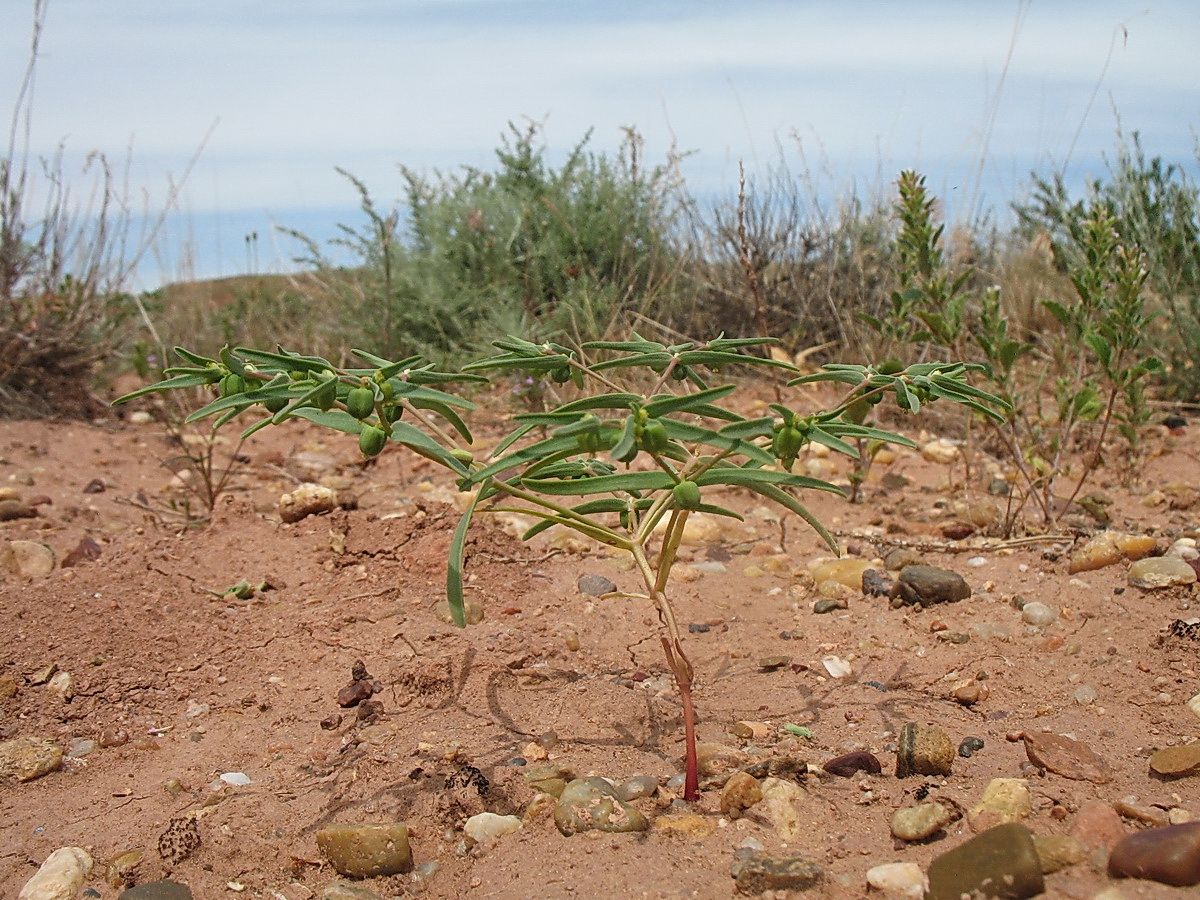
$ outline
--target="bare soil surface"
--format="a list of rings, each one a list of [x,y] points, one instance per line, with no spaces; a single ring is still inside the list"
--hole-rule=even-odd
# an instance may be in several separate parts
[[[716,785],[683,817],[666,782],[682,771],[683,735],[678,698],[665,668],[654,611],[640,600],[589,597],[577,588],[581,574],[602,575],[629,592],[640,586],[623,561],[551,533],[522,544],[512,521],[482,515],[473,527],[467,573],[484,620],[461,631],[440,615],[446,550],[459,515],[452,486],[439,472],[397,449],[364,469],[352,440],[298,423],[260,433],[239,449],[244,458],[207,527],[188,527],[168,509],[184,495],[164,461],[179,454],[160,424],[100,423],[0,422],[0,487],[14,488],[39,514],[0,523],[0,541],[31,540],[52,546],[59,563],[49,576],[0,579],[0,741],[23,737],[53,741],[68,753],[58,769],[30,781],[0,783],[0,898],[14,898],[42,861],[59,846],[84,846],[97,862],[86,887],[114,899],[125,885],[169,878],[189,885],[195,897],[311,898],[340,878],[317,849],[314,834],[329,823],[407,823],[418,874],[360,881],[377,895],[440,898],[729,897],[736,892],[730,866],[742,846],[810,858],[825,876],[805,897],[865,897],[865,871],[884,862],[928,862],[974,834],[966,814],[924,842],[900,843],[889,831],[894,811],[930,798],[962,813],[975,806],[994,777],[1026,778],[1034,801],[1025,825],[1037,834],[1068,833],[1086,800],[1128,801],[1162,820],[1200,816],[1200,776],[1165,781],[1147,767],[1155,749],[1200,739],[1200,719],[1191,709],[1200,644],[1168,628],[1196,614],[1196,586],[1147,591],[1128,586],[1127,562],[1069,576],[1070,543],[1100,526],[1081,509],[1065,539],[1006,543],[981,531],[961,540],[963,471],[905,452],[875,469],[860,504],[820,495],[808,499],[851,554],[871,559],[903,546],[967,579],[973,596],[927,609],[854,593],[845,609],[815,615],[810,565],[829,552],[801,521],[787,523],[737,491],[723,498],[747,517],[697,536],[672,588],[694,667],[700,740],[763,757],[811,763],[796,810],[804,829],[789,840],[758,806],[735,820],[721,813]],[[621,780],[651,774],[664,785],[657,796],[634,802],[653,822],[647,833],[562,835],[537,803],[519,832],[475,847],[463,840],[462,822],[479,811],[524,815],[534,797],[524,773],[540,764]],[[1160,549],[1200,528],[1199,471],[1192,437],[1159,430],[1149,437],[1150,456],[1130,486],[1108,469],[1096,478],[1115,529],[1156,536]],[[945,776],[894,777],[898,736],[908,722],[937,725],[957,744],[973,736],[984,745]],[[1073,735],[1101,755],[1114,772],[1108,784],[1072,779],[1030,765],[1019,735],[1027,731]],[[277,499],[304,480],[331,484],[349,507],[283,525]],[[1047,897],[1090,898],[1113,883],[1097,854],[1047,878]],[[815,771],[830,758],[861,748],[880,757],[883,773],[844,778]],[[359,660],[379,685],[369,703],[342,707],[337,698]],[[1122,880],[1122,897],[1184,897],[1192,890]],[[1050,626],[1027,626],[1013,598],[1046,603],[1058,614]],[[61,565],[85,537],[99,544],[99,557]],[[968,706],[953,695],[969,680],[984,688]],[[845,481],[849,463],[833,460],[832,479]],[[1004,503],[976,489],[970,502]],[[1148,824],[1126,817],[1130,833]]]

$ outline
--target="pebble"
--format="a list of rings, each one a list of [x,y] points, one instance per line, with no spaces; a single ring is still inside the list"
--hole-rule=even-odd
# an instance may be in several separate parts
[[[649,775],[637,775],[616,786],[614,792],[618,799],[627,802],[652,796],[658,791],[659,786],[658,779]]]
[[[862,589],[850,587],[835,579],[826,579],[816,583],[816,590],[819,598],[837,601],[848,605],[849,600],[859,595]]]
[[[861,750],[839,756],[829,760],[821,767],[828,773],[843,777],[849,777],[860,771],[867,772],[871,774],[879,774],[882,770],[881,762],[872,752]]]
[[[118,900],[192,900],[192,892],[187,885],[170,880],[160,880],[158,881],[146,882],[123,891],[119,896]]]
[[[866,872],[867,885],[872,889],[890,897],[900,900],[923,900],[927,887],[927,878],[918,864],[912,862],[884,863],[873,867]]]
[[[1124,560],[1139,560],[1154,552],[1156,548],[1156,540],[1150,536],[1110,531],[1104,531],[1089,540],[1071,554],[1068,564],[1068,574],[1072,574],[1099,569]]]
[[[994,778],[987,785],[978,804],[969,811],[968,820],[974,830],[981,831],[996,825],[1019,821],[1029,816],[1032,811],[1032,798],[1025,779],[1013,778]]]
[[[1087,745],[1067,737],[1047,732],[1037,733],[1026,732],[1023,736],[1027,757],[1035,765],[1072,780],[1085,780],[1097,784],[1109,783],[1113,778],[1111,766]]]
[[[1112,807],[1119,815],[1153,827],[1164,827],[1171,823],[1167,814],[1164,810],[1139,803],[1136,797],[1130,797],[1113,802]]]
[[[849,604],[847,598],[843,597],[831,598],[833,597],[821,597],[814,602],[812,611],[816,614],[827,614],[839,610],[848,609]]]
[[[953,812],[938,802],[927,802],[914,807],[899,809],[893,815],[891,822],[891,832],[894,837],[907,841],[919,841],[930,837],[954,820]]]
[[[409,844],[407,826],[401,822],[389,825],[366,825],[336,824],[323,827],[316,834],[317,847],[338,873],[348,877],[359,878],[383,876],[406,873],[412,869],[413,861]]]
[[[1129,568],[1128,581],[1131,586],[1146,589],[1156,589],[1178,585],[1189,585],[1197,582],[1197,573],[1188,562],[1176,556],[1164,556],[1138,560]]]
[[[1098,698],[1098,693],[1096,689],[1089,685],[1081,685],[1073,692],[1072,697],[1073,701],[1080,705],[1089,705],[1095,702]]]
[[[822,659],[822,664],[829,676],[835,679],[839,679],[849,677],[853,672],[852,663],[833,654]]]
[[[981,750],[985,747],[985,740],[975,737],[969,737],[962,740],[959,745],[957,751],[959,756],[965,758],[969,758],[975,753]]]
[[[776,856],[765,852],[737,851],[731,872],[738,890],[744,893],[759,894],[770,891],[806,890],[815,886],[823,880],[823,870],[815,863],[801,856]]]
[[[661,814],[654,819],[653,826],[657,832],[684,837],[695,840],[700,840],[709,836],[714,833],[717,827],[717,821],[712,817],[689,812]]]
[[[1045,886],[1041,865],[1032,836],[1022,824],[1010,823],[993,827],[934,859],[928,870],[929,888],[924,900],[957,900],[976,891],[986,897],[1027,898],[1041,893]]]
[[[801,816],[801,809],[809,805],[809,796],[796,782],[768,776],[761,783],[762,800],[761,805],[762,812],[771,823],[780,839],[789,842],[809,834],[812,826],[808,816]]]
[[[727,781],[721,792],[720,809],[722,813],[732,819],[739,818],[744,811],[749,809],[763,800],[762,788],[756,778],[745,772],[736,772]]]
[[[1120,817],[1110,805],[1100,800],[1088,800],[1079,808],[1069,834],[1075,837],[1090,850],[1103,849],[1110,850],[1126,836],[1126,828]]]
[[[348,882],[339,880],[331,883],[325,887],[321,894],[322,900],[383,900],[382,896],[364,887]]]
[[[465,598],[464,603],[464,620],[467,625],[479,624],[484,618],[484,610],[482,605],[479,601],[472,598]],[[435,603],[433,610],[438,618],[447,623],[455,623],[448,601],[443,600]]]
[[[1087,855],[1087,849],[1080,840],[1070,835],[1056,834],[1034,835],[1035,848],[1044,874],[1049,874],[1069,867],[1083,861]]]
[[[617,591],[617,585],[610,579],[602,575],[588,573],[580,576],[577,583],[580,593],[590,596],[600,596]]]
[[[1158,774],[1171,777],[1200,774],[1200,741],[1187,744],[1163,748],[1155,752],[1151,757],[1149,763],[1151,769]]]
[[[284,523],[294,523],[312,515],[330,512],[337,507],[337,495],[333,489],[317,484],[309,482],[300,485],[295,491],[283,494],[280,498],[278,505],[279,515]]]
[[[566,785],[573,777],[570,769],[561,766],[551,765],[530,766],[523,774],[526,780],[535,791],[559,797]]]
[[[1192,886],[1200,884],[1200,821],[1186,824],[1168,826],[1130,834],[1113,848],[1108,861],[1108,874],[1113,877],[1132,877],[1146,879],[1173,886]]]
[[[956,750],[945,731],[936,726],[906,723],[901,730],[895,773],[901,779],[913,775],[950,775]]]
[[[956,573],[940,568],[929,566],[909,565],[902,569],[898,577],[898,585],[901,599],[907,604],[927,607],[938,603],[955,602],[968,598],[971,594],[971,589],[964,579]]]
[[[0,499],[0,521],[11,521],[22,518],[32,518],[37,516],[37,511],[35,507],[30,506],[21,500],[14,498]]]
[[[861,590],[863,573],[871,567],[871,561],[860,558],[848,558],[842,559],[828,560],[817,564],[810,570],[815,583],[819,585],[823,582],[829,580],[835,581],[846,587],[856,591]]]
[[[927,565],[927,561],[922,554],[909,548],[900,547],[889,551],[884,558],[885,568],[889,571],[898,571],[910,565]]]
[[[611,784],[603,778],[592,777],[575,779],[566,785],[554,808],[553,817],[557,827],[564,837],[591,830],[613,833],[638,832],[648,830],[649,822],[640,811],[617,798]]]
[[[0,550],[0,571],[6,571],[22,577],[43,577],[50,574],[54,569],[56,557],[53,550],[46,544],[25,540],[10,540]]]
[[[521,829],[523,824],[520,817],[513,815],[499,815],[488,811],[469,817],[462,828],[465,834],[477,843],[483,843],[515,832]]]
[[[63,847],[52,852],[42,864],[34,875],[27,881],[18,894],[18,900],[73,900],[81,888],[93,865],[92,857],[80,847]]]
[[[1200,694],[1197,694],[1189,699],[1186,704],[1189,710],[1198,717],[1200,717]]]
[[[696,746],[697,768],[699,775],[703,777],[722,777],[730,774],[740,769],[748,763],[750,758],[744,751],[718,743],[710,742],[698,742]]]
[[[959,458],[960,450],[956,444],[946,438],[939,438],[924,444],[920,451],[923,458],[930,462],[946,465],[950,465]]]
[[[14,778],[20,782],[30,781],[58,769],[62,762],[63,752],[59,746],[49,741],[24,737],[0,742],[0,778]]]
[[[1056,611],[1046,604],[1039,601],[1034,601],[1025,604],[1021,610],[1022,620],[1027,624],[1040,627],[1049,625],[1057,619],[1058,615]]]

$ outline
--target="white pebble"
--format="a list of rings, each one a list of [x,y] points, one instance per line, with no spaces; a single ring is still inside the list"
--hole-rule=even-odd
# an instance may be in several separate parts
[[[82,888],[86,877],[92,868],[93,860],[86,851],[78,847],[65,847],[56,850],[49,855],[38,870],[26,883],[18,894],[18,900],[72,900]]]
[[[1039,601],[1034,601],[1025,604],[1022,608],[1022,618],[1027,624],[1035,626],[1047,626],[1056,620],[1057,614],[1051,607]]]
[[[1073,692],[1073,698],[1076,703],[1082,705],[1088,705],[1095,702],[1099,696],[1096,689],[1088,685],[1082,685]]]
[[[1198,717],[1200,717],[1200,693],[1187,700],[1187,707]]]
[[[834,678],[842,678],[847,677],[852,674],[852,668],[851,663],[837,656],[830,655],[823,658],[822,663],[829,675]]]
[[[521,829],[522,821],[520,817],[509,815],[501,815],[485,812],[469,817],[464,826],[464,833],[478,844],[501,837]]]
[[[972,557],[966,560],[966,565],[972,567],[982,567],[987,565],[988,561],[985,557],[977,556],[976,557]]]
[[[235,786],[245,786],[251,784],[251,779],[245,773],[239,772],[229,772],[219,775],[220,781],[228,785]]]
[[[927,879],[918,864],[911,862],[878,864],[867,871],[866,876],[868,885],[890,897],[918,900],[924,896],[928,886]]]

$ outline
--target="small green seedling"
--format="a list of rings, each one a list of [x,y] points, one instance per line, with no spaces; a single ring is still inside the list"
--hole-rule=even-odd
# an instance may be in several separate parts
[[[970,365],[931,363],[899,370],[836,365],[788,384],[833,381],[851,386],[842,401],[826,412],[802,414],[773,403],[770,414],[748,419],[728,404],[739,385],[727,379],[709,385],[713,373],[774,367],[795,372],[789,364],[746,354],[770,338],[717,339],[669,346],[635,335],[631,341],[589,341],[576,350],[552,343],[537,344],[514,337],[494,342],[499,353],[453,373],[437,372],[414,357],[393,363],[362,351],[354,351],[368,366],[341,370],[326,360],[283,351],[223,350],[218,361],[178,349],[188,365],[167,371],[168,379],[117,400],[122,402],[147,393],[210,384],[221,395],[189,418],[216,417],[214,428],[249,410],[266,413],[245,434],[297,417],[356,436],[363,455],[372,456],[394,441],[450,470],[460,490],[473,493],[448,549],[447,598],[455,622],[465,625],[463,566],[467,533],[475,514],[514,511],[539,520],[523,534],[527,539],[556,526],[630,555],[645,590],[605,596],[649,603],[659,614],[661,645],[681,698],[686,744],[685,799],[699,796],[692,693],[695,672],[686,654],[668,588],[688,518],[695,512],[741,520],[739,513],[716,502],[716,493],[747,490],[802,517],[836,553],[837,542],[795,494],[808,489],[843,494],[831,483],[791,472],[805,446],[816,442],[855,459],[854,441],[878,441],[913,446],[906,437],[855,422],[851,410],[893,394],[901,408],[914,412],[933,399],[948,399],[997,418],[998,399],[966,383]],[[470,401],[441,389],[453,383],[487,382],[480,372],[527,373],[575,388],[579,396],[548,411],[515,415],[512,429],[484,460],[466,448],[474,439],[460,413],[472,409]]]

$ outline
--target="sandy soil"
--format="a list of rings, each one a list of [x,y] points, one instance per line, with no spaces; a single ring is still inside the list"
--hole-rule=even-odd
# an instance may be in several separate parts
[[[1185,704],[1197,692],[1197,643],[1165,634],[1173,621],[1197,614],[1195,586],[1147,592],[1127,586],[1126,564],[1068,576],[1070,539],[1005,546],[984,535],[949,541],[959,492],[945,489],[949,470],[911,453],[876,469],[862,504],[816,496],[812,505],[854,554],[870,557],[905,544],[972,584],[970,599],[921,610],[855,594],[844,611],[815,615],[809,565],[826,551],[801,522],[782,527],[747,497],[728,495],[748,519],[696,542],[673,590],[695,668],[700,740],[820,765],[847,750],[870,749],[884,762],[880,776],[803,776],[805,834],[787,843],[755,807],[736,821],[719,814],[719,789],[707,790],[682,832],[655,824],[647,834],[562,836],[543,812],[514,835],[470,849],[459,831],[465,817],[483,810],[521,814],[532,797],[522,772],[545,763],[618,780],[645,773],[665,781],[681,771],[682,731],[678,700],[665,672],[653,611],[634,600],[597,600],[576,588],[580,574],[602,574],[629,591],[638,585],[622,561],[549,536],[524,545],[493,518],[474,527],[469,565],[470,590],[486,617],[464,632],[440,618],[444,554],[457,518],[453,494],[442,477],[397,450],[363,469],[352,441],[299,424],[260,434],[240,449],[245,458],[208,527],[185,528],[166,506],[181,495],[163,461],[179,453],[158,425],[104,424],[0,422],[0,483],[37,505],[38,516],[0,523],[0,539],[44,541],[61,561],[87,537],[99,544],[99,557],[41,577],[0,579],[0,730],[0,739],[45,738],[69,751],[60,769],[31,781],[0,785],[0,898],[12,898],[54,848],[82,845],[97,861],[87,886],[103,898],[117,897],[121,885],[169,877],[188,884],[196,896],[307,899],[339,878],[317,850],[314,833],[328,823],[408,822],[415,861],[427,876],[363,880],[361,885],[386,898],[729,897],[735,892],[729,869],[740,846],[805,855],[823,867],[826,881],[805,896],[863,897],[866,869],[888,861],[928,862],[973,834],[965,816],[928,841],[903,845],[889,833],[892,813],[925,797],[969,810],[993,777],[1027,777],[1034,801],[1027,825],[1037,834],[1067,832],[1084,801],[1130,798],[1159,815],[1200,815],[1200,777],[1163,781],[1147,768],[1154,749],[1200,739],[1200,720]],[[1095,485],[1111,498],[1112,527],[1157,536],[1160,548],[1200,527],[1194,443],[1164,432],[1151,436],[1152,457],[1130,487],[1102,472]],[[906,722],[937,724],[957,742],[976,736],[985,746],[944,777],[895,778],[896,738]],[[1025,730],[1072,734],[1100,752],[1116,773],[1109,784],[1072,780],[1030,767],[1018,735]],[[280,495],[305,479],[333,484],[352,507],[282,525],[275,508]],[[1094,858],[1048,877],[1048,897],[1090,898],[1111,883]],[[337,698],[359,660],[382,688],[366,706],[340,708]],[[1049,627],[1029,628],[1012,602],[1017,595],[1059,611]],[[1124,897],[1183,897],[1189,890],[1122,881]],[[988,692],[972,706],[954,700],[954,687],[974,677]],[[670,812],[671,792],[636,803],[657,822]],[[730,733],[736,722],[765,723],[753,741]],[[188,854],[171,853],[183,829],[200,838]],[[827,657],[848,661],[851,674],[831,678]],[[260,588],[242,599],[226,592],[241,581]],[[980,637],[980,623],[1000,626],[1001,637]],[[758,661],[779,655],[790,659],[768,670]],[[1095,689],[1092,703],[1075,699],[1081,686]],[[1081,512],[1078,527],[1098,527]]]

